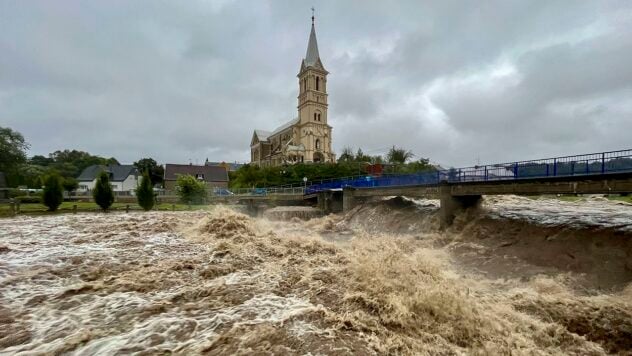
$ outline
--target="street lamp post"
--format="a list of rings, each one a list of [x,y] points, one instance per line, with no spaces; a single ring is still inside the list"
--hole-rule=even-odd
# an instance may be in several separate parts
[[[304,187],[304,193],[306,193],[306,187],[308,179],[307,177],[303,177]]]

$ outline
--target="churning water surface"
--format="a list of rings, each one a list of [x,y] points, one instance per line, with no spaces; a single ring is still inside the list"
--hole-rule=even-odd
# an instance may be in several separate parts
[[[170,213],[90,214],[19,217],[0,220],[0,354],[48,354],[99,355],[172,353],[179,354],[294,354],[303,355],[356,354],[458,354],[486,353],[541,354],[624,354],[632,349],[632,245],[630,237],[631,206],[595,199],[574,203],[508,197],[487,199],[481,212],[463,214],[449,231],[437,229],[436,202],[393,199],[358,207],[349,213],[304,221],[298,219],[279,221],[250,217],[221,206],[206,212]]]

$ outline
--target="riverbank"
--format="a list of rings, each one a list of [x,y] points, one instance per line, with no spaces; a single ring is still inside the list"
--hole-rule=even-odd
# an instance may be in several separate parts
[[[50,215],[79,212],[101,212],[102,210],[96,203],[90,202],[63,202],[60,206],[57,211],[53,212],[48,211],[48,208],[42,204],[28,203],[20,204],[20,215]],[[153,210],[158,211],[177,211],[200,210],[208,209],[209,205],[194,205],[163,203],[159,203],[154,206]],[[144,211],[138,204],[126,203],[114,203],[109,210],[114,212],[119,211]],[[14,215],[10,203],[0,203],[0,217],[10,217]]]

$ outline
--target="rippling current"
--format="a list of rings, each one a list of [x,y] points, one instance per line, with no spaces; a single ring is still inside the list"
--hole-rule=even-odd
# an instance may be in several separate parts
[[[153,354],[269,354],[288,355],[401,354],[628,354],[632,353],[632,206],[596,199],[569,203],[556,200],[506,197],[486,199],[482,209],[461,214],[450,230],[438,230],[437,202],[391,199],[361,206],[346,214],[308,220],[275,221],[249,217],[223,206],[200,212],[177,213],[83,214],[0,219],[0,354],[67,354],[78,355]]]

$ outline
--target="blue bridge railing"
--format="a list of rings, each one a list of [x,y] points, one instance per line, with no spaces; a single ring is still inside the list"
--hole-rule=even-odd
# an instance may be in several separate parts
[[[348,187],[364,188],[369,187],[383,187],[421,185],[436,185],[443,181],[450,183],[469,182],[477,182],[526,179],[588,175],[596,175],[628,172],[632,172],[632,149],[625,150],[533,160],[460,168],[452,168],[447,170],[429,171],[410,174],[394,174],[377,176],[365,175],[316,182],[312,182],[306,185],[305,194],[311,194],[326,190]]]

